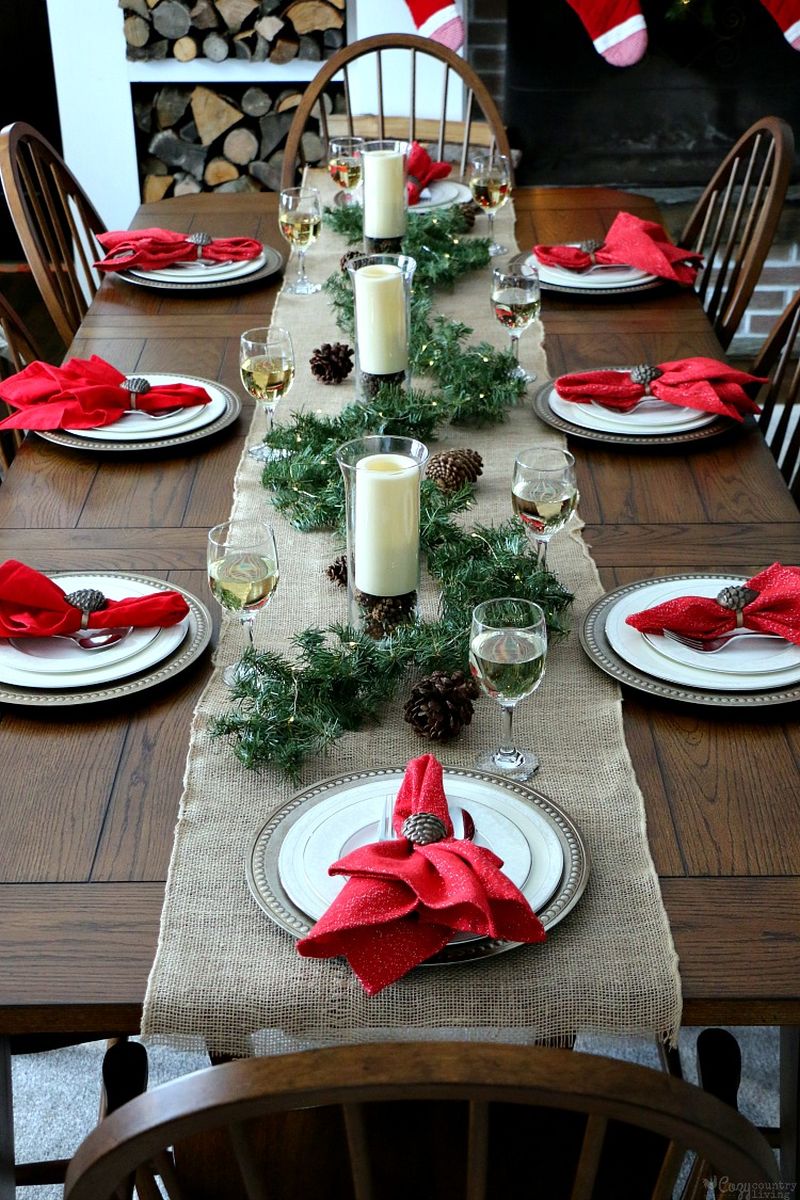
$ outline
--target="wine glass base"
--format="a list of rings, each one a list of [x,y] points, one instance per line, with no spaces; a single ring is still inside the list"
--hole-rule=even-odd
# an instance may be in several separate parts
[[[225,667],[222,675],[223,681],[227,687],[231,688],[235,687],[238,683],[245,681],[254,671],[253,667],[245,662],[239,662]]]
[[[488,251],[490,257],[496,257],[508,253],[508,247],[493,241],[489,246]]]
[[[285,284],[283,290],[285,294],[306,295],[315,293],[321,290],[322,285],[318,283],[314,283],[308,280],[302,281],[294,281],[293,283]]]
[[[476,767],[484,771],[509,779],[524,781],[530,778],[538,771],[540,764],[538,757],[531,751],[517,750],[516,755],[508,758],[498,756],[497,752],[489,752],[477,760]]]
[[[248,456],[259,462],[268,462],[283,458],[288,455],[288,451],[284,450],[274,449],[263,443],[259,443],[248,449]]]
[[[538,377],[535,373],[526,372],[521,366],[517,365],[512,372],[512,378],[520,380],[527,383],[536,381]]]

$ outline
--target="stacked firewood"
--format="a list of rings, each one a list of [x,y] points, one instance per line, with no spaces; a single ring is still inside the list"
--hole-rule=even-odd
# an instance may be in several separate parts
[[[142,197],[147,203],[169,196],[216,190],[230,192],[279,190],[285,138],[303,92],[293,88],[280,90],[274,95],[261,86],[227,87],[224,93],[204,85],[165,86],[155,91],[138,84],[134,89],[134,111],[136,120]],[[318,163],[325,153],[318,120],[311,120],[302,137],[303,157],[308,163]],[[331,112],[334,103],[326,93],[323,99],[327,112]]]
[[[296,58],[316,61],[328,56],[344,44],[345,0],[118,0],[124,11],[124,31],[128,59],[140,61],[173,57],[185,63],[201,56],[219,63],[230,56],[245,61],[285,64]]]

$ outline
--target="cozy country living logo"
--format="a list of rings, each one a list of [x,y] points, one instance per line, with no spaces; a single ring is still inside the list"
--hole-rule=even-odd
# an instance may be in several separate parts
[[[724,1197],[730,1200],[790,1200],[795,1196],[796,1183],[760,1182],[755,1183],[737,1182],[726,1176],[703,1178],[703,1185],[706,1190],[704,1200],[720,1200]]]

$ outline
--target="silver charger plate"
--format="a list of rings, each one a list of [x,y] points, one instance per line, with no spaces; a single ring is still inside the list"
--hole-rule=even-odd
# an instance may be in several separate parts
[[[710,689],[673,683],[649,674],[626,661],[612,647],[606,634],[606,621],[610,611],[623,598],[652,585],[656,580],[650,578],[622,586],[607,593],[591,607],[579,630],[581,645],[590,660],[600,669],[619,682],[644,693],[685,703],[720,708],[756,708],[790,703],[800,700],[800,683],[745,692]],[[666,583],[686,581],[687,587],[699,580],[719,579],[719,572],[658,576],[657,581]],[[742,583],[746,582],[745,576],[730,576],[731,580]]]
[[[555,387],[554,381],[548,381],[535,391],[532,403],[533,410],[543,422],[573,437],[613,445],[631,445],[643,449],[652,447],[698,441],[714,437],[730,430],[736,422],[721,416],[701,427],[686,430],[645,435],[627,434],[616,431],[595,430],[569,421],[554,412],[549,403],[549,398]]]
[[[91,572],[93,576],[104,576],[111,579],[148,584],[153,590],[176,591],[184,597],[189,607],[187,631],[180,644],[164,658],[137,674],[95,686],[70,689],[27,688],[0,682],[0,702],[44,708],[80,706],[109,701],[145,691],[179,674],[197,660],[209,644],[212,631],[212,620],[208,609],[191,593],[173,583],[143,575],[110,571]],[[49,577],[57,581],[61,576],[73,576],[75,572],[48,572]]]
[[[270,278],[283,268],[285,260],[282,254],[269,245],[264,245],[263,250],[265,257],[264,264],[254,271],[215,279],[191,278],[176,280],[144,276],[125,269],[115,272],[117,277],[133,285],[158,290],[176,291],[182,293],[198,291],[217,290],[223,288],[241,287]]]
[[[116,441],[91,437],[91,430],[86,430],[86,437],[63,430],[35,430],[36,435],[56,444],[93,452],[114,453],[160,449],[188,444],[212,436],[233,423],[239,416],[242,406],[240,398],[230,389],[215,381],[189,375],[175,374],[173,380],[190,384],[211,386],[224,397],[225,407],[221,414],[208,424],[162,437],[137,440]],[[163,379],[167,376],[160,372],[152,372]]]
[[[258,905],[277,925],[297,938],[305,936],[315,922],[295,904],[283,885],[279,869],[279,858],[282,844],[293,824],[313,806],[335,794],[343,794],[362,781],[375,779],[390,790],[399,788],[405,773],[404,766],[372,769],[320,781],[291,798],[255,833],[246,864],[247,883]],[[550,930],[575,907],[587,885],[589,872],[589,857],[580,832],[564,811],[550,799],[524,784],[500,779],[494,775],[466,768],[444,767],[445,791],[449,781],[464,779],[480,782],[489,798],[493,792],[513,797],[535,807],[539,816],[548,823],[560,843],[564,858],[564,867],[557,887],[538,915],[545,929]],[[493,956],[515,948],[519,943],[490,938],[477,938],[469,941],[454,941],[423,965],[428,966],[466,962]]]
[[[542,278],[540,273],[540,286],[542,291],[572,295],[590,296],[595,299],[602,299],[607,297],[634,296],[667,286],[672,281],[659,277],[649,276],[642,280],[624,283],[612,284],[601,283],[585,284],[580,283],[581,276],[576,276],[576,283],[558,282]],[[534,254],[527,253],[521,256],[521,262],[538,269],[540,265]]]

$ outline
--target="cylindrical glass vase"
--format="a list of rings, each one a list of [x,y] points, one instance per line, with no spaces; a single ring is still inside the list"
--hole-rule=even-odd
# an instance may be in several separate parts
[[[407,143],[401,140],[366,140],[362,150],[363,194],[363,222],[364,248],[366,253],[399,253],[406,230],[407,200]]]
[[[415,621],[418,610],[419,558],[420,484],[429,451],[424,444],[412,438],[378,435],[352,440],[339,447],[336,456],[344,478],[346,506],[348,605],[349,624],[377,640],[389,637],[400,625]]]
[[[362,400],[371,399],[382,385],[392,384],[408,387],[410,380],[409,349],[410,319],[410,299],[416,260],[408,256],[395,254],[374,254],[360,256],[349,261],[347,267],[353,289],[355,324],[355,376],[357,397]]]

